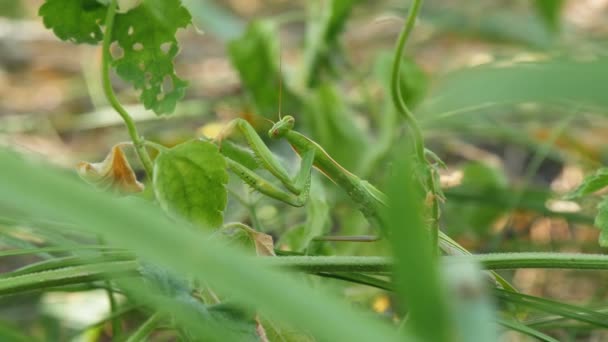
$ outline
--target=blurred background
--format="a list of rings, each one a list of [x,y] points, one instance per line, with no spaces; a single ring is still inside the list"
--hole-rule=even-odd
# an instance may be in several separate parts
[[[466,70],[485,65],[510,65],[570,56],[606,56],[608,32],[608,0],[567,0],[548,5],[543,1],[515,1],[427,0],[407,48],[401,86],[423,129],[426,143],[447,165],[440,178],[446,195],[442,216],[442,229],[466,247],[476,252],[549,251],[603,253],[597,242],[599,230],[592,226],[598,197],[576,202],[563,200],[562,196],[581,182],[582,178],[608,161],[608,123],[603,110],[578,105],[523,103],[500,105],[489,103],[437,111],[430,109],[445,89],[441,87],[445,75]],[[138,93],[116,76],[113,85],[146,139],[170,146],[203,135],[213,138],[229,120],[240,116],[253,123],[263,136],[268,128],[262,117],[273,120],[278,118],[279,69],[284,74],[282,113],[296,116],[296,128],[314,138],[343,166],[376,184],[382,184],[391,147],[399,133],[387,89],[394,45],[407,9],[402,1],[357,1],[342,26],[328,31],[327,46],[315,50],[311,26],[320,15],[320,6],[308,1],[234,1],[186,0],[195,24],[177,32],[181,50],[174,63],[179,76],[189,82],[187,92],[172,116],[158,116],[138,105]],[[101,161],[115,143],[129,140],[119,116],[107,106],[100,84],[100,48],[92,45],[76,45],[58,40],[36,14],[43,0],[1,0],[0,5],[0,143],[72,170],[80,160]],[[311,243],[311,228],[318,234],[369,234],[368,225],[338,190],[318,176],[313,187],[313,201],[305,213],[288,208],[277,218],[284,206],[250,193],[233,179],[230,186],[256,204],[256,216],[282,249],[316,254],[385,255],[383,243]],[[608,273],[600,272],[523,269],[503,274],[522,292],[583,305],[605,302],[608,296]],[[340,284],[339,290],[354,301],[390,316],[393,309],[391,296],[377,290]],[[32,306],[19,305],[22,310],[35,310],[42,301],[51,326],[70,326],[69,319],[55,313],[53,303],[78,299],[30,298]],[[553,333],[560,339],[600,341],[608,339],[608,332],[557,328]],[[250,221],[251,212],[231,198],[226,220]],[[278,144],[271,146],[290,166],[296,159],[286,145]],[[270,66],[248,82],[241,81],[251,68],[268,62]],[[5,271],[30,261],[21,257],[0,265]],[[33,324],[34,314],[23,313],[16,324]],[[248,49],[260,52],[242,60],[249,43],[271,32]],[[3,304],[0,311],[14,317],[16,305]],[[521,336],[505,332],[504,341],[521,341]],[[87,307],[100,308],[89,297]]]

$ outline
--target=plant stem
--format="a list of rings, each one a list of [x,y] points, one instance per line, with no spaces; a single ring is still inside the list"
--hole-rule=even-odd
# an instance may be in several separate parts
[[[117,4],[117,0],[112,0],[109,5],[105,22],[105,29],[102,50],[102,68],[101,72],[102,80],[102,84],[105,96],[111,105],[122,118],[127,128],[130,137],[132,141],[137,154],[148,176],[152,176],[153,165],[150,157],[145,148],[144,140],[138,133],[134,122],[132,118],[118,100],[111,85],[110,74],[110,66],[111,60],[110,45],[112,41],[112,33]]]
[[[496,270],[501,269],[535,268],[556,269],[575,269],[608,270],[608,255],[592,254],[566,253],[527,252],[525,253],[497,253],[466,256],[444,257],[440,260],[448,265],[454,262],[461,262],[465,260],[471,260],[480,263],[484,269]],[[393,264],[391,258],[381,257],[367,257],[331,256],[327,257],[317,256],[284,256],[268,259],[268,264],[272,266],[285,267],[312,273],[329,272],[351,272],[374,273],[386,273],[391,271]]]
[[[401,65],[404,47],[410,36],[423,0],[413,0],[413,1],[403,28],[399,36],[392,67],[391,86],[391,93],[393,102],[398,111],[404,118],[414,136],[414,140],[416,151],[416,155],[421,162],[425,162],[424,149],[424,143],[422,133],[414,116],[405,103],[401,94],[400,79],[400,75]]]
[[[431,212],[431,242],[434,250],[438,250],[438,237],[440,208],[439,203],[441,196],[436,191],[435,176],[431,165],[427,161],[425,157],[425,150],[422,132],[413,114],[407,106],[401,94],[400,79],[400,74],[403,52],[405,45],[409,38],[413,29],[423,0],[413,0],[407,18],[399,36],[393,62],[391,80],[391,93],[393,102],[398,111],[404,118],[409,128],[413,135],[415,152],[420,165],[424,165],[426,173],[426,191],[432,195]]]

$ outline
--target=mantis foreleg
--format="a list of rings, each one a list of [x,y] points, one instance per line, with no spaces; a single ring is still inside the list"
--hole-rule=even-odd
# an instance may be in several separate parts
[[[298,188],[287,172],[262,140],[255,130],[245,119],[237,118],[229,123],[216,140],[221,147],[221,141],[229,135],[236,129],[243,135],[254,154],[257,162],[259,166],[267,170],[272,174],[292,193],[298,195],[302,192],[302,188]]]
[[[226,160],[231,171],[254,189],[270,197],[284,202],[293,206],[303,206],[308,198],[310,187],[311,175],[314,159],[314,149],[302,154],[301,164],[300,169],[294,179],[292,180],[280,163],[264,143],[257,133],[249,123],[242,119],[235,119],[229,123],[225,131],[228,135],[235,128],[239,130],[245,137],[255,156],[256,162],[259,166],[265,169],[278,178],[288,191],[283,190],[264,179],[246,167],[226,156]],[[220,142],[226,135],[221,135],[217,140]]]

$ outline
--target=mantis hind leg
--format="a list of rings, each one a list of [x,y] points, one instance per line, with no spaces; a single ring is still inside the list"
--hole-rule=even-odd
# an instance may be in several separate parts
[[[301,207],[306,203],[308,196],[308,191],[298,195],[292,193],[279,188],[270,182],[269,182],[246,167],[235,161],[227,157],[225,157],[229,169],[253,189],[267,196],[283,202],[296,207]]]

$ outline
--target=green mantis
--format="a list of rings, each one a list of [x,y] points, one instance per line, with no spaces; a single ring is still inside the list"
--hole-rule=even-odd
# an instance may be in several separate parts
[[[300,169],[294,177],[290,177],[286,170],[282,166],[251,125],[243,119],[236,119],[230,122],[222,135],[217,138],[219,142],[236,129],[243,135],[253,152],[258,165],[267,170],[281,182],[286,190],[279,188],[261,177],[246,167],[227,157],[229,169],[235,174],[254,189],[270,197],[294,206],[303,206],[307,200],[310,184],[311,170],[313,166],[346,192],[370,223],[376,227],[383,229],[381,213],[382,207],[387,206],[385,195],[371,184],[348,171],[337,162],[318,144],[304,135],[294,130],[295,119],[291,116],[285,116],[272,126],[268,133],[269,137],[273,139],[285,139],[302,158]],[[468,253],[464,248],[441,232],[441,248],[449,254],[459,254]]]
[[[371,184],[348,171],[337,162],[318,144],[304,135],[294,130],[295,120],[292,116],[286,115],[274,124],[268,132],[269,137],[273,139],[285,139],[301,157],[300,169],[294,177],[290,177],[286,170],[282,166],[251,125],[243,119],[236,119],[230,122],[221,135],[216,139],[221,147],[221,141],[235,129],[243,135],[253,152],[258,165],[267,170],[281,182],[286,190],[280,188],[274,185],[239,163],[227,157],[227,163],[230,170],[254,189],[270,197],[294,206],[303,206],[307,199],[310,186],[311,174],[313,166],[338,186],[342,188],[354,202],[358,205],[359,209],[370,223],[382,230],[384,226],[381,214],[382,207],[387,205],[386,196]],[[452,255],[471,255],[469,251],[445,234],[439,231],[439,246],[446,253]],[[515,291],[513,287],[498,275],[492,272],[495,278],[504,288]]]

